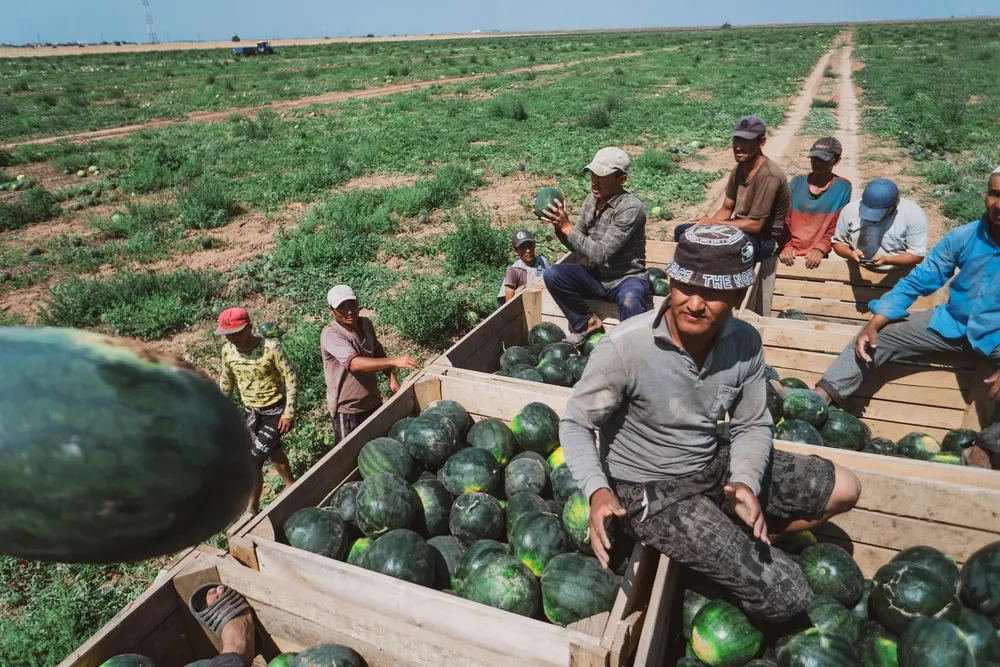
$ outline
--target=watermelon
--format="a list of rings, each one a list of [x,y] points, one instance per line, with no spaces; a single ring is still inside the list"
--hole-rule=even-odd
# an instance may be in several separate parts
[[[521,460],[526,458],[534,460],[540,463],[548,468],[547,457],[533,451],[527,450],[517,453],[511,460],[511,462]]]
[[[538,363],[539,359],[538,352],[534,349],[530,347],[513,346],[506,349],[501,356],[500,363],[501,369],[510,373],[515,365],[525,365],[532,367]]]
[[[823,442],[822,437],[816,427],[805,421],[797,419],[788,419],[786,418],[775,427],[774,435],[774,439],[805,444],[822,446]]]
[[[559,416],[549,406],[542,403],[534,402],[523,407],[513,418],[511,422],[511,428],[517,441],[524,449],[532,451],[547,457],[559,444],[558,436]]]
[[[783,386],[789,389],[810,389],[809,385],[800,379],[791,377],[779,379],[779,383]]]
[[[765,364],[764,373],[765,378],[768,384],[772,381],[780,381],[780,375],[772,366]]]
[[[464,436],[472,422],[466,408],[456,401],[444,399],[435,401],[429,404],[422,410],[421,415],[437,414],[451,421],[455,426],[460,437]]]
[[[362,447],[358,460],[358,468],[363,480],[378,472],[390,472],[410,482],[414,481],[418,473],[415,461],[403,444],[391,438],[381,437],[370,441]]]
[[[267,667],[290,667],[292,659],[296,657],[298,653],[292,653],[282,653],[269,662],[267,663]]]
[[[570,470],[569,466],[564,465],[557,468],[550,473],[550,480],[552,489],[553,497],[558,503],[565,504],[573,494],[580,490]]]
[[[666,279],[651,278],[650,283],[651,290],[654,296],[665,297],[670,294],[670,284]]]
[[[73,329],[29,327],[0,328],[0,358],[6,387],[0,405],[0,479],[4,479],[0,503],[0,548],[6,556],[60,562],[127,562],[174,553],[223,531],[245,511],[256,473],[250,455],[252,445],[242,415],[214,383],[189,364],[132,342]]]
[[[571,545],[577,550],[585,554],[592,555],[589,526],[590,516],[590,508],[588,498],[582,492],[574,492],[566,502],[562,514],[563,527],[570,540]]]
[[[991,660],[1000,663],[1000,635],[989,620],[980,614],[964,607],[960,612],[957,624],[965,636],[977,661]]]
[[[900,638],[898,646],[899,663],[903,667],[976,667],[977,662],[969,642],[957,625],[945,619],[922,617],[913,620]]]
[[[350,565],[361,566],[364,558],[370,548],[374,542],[371,538],[361,537],[354,541],[348,550],[347,561]]]
[[[691,588],[684,590],[683,600],[682,621],[682,628],[685,639],[690,641],[691,637],[694,619],[697,614],[711,599]]]
[[[693,656],[686,656],[681,658],[676,662],[675,667],[705,667],[705,663]]]
[[[657,278],[655,279],[665,280],[667,279],[667,275],[664,270],[657,267],[647,267],[647,272],[650,278],[650,279]]]
[[[525,371],[534,371],[534,366],[525,364],[517,364],[511,368],[508,373],[508,377],[515,377],[517,373]]]
[[[435,469],[441,466],[453,454],[461,448],[458,431],[453,422],[437,414],[423,414],[416,418],[406,427],[404,444],[413,456],[430,467]]]
[[[548,207],[557,201],[565,203],[565,199],[561,191],[553,187],[546,187],[539,191],[536,196],[534,202],[534,214],[541,220],[543,212],[548,211]]]
[[[511,377],[518,379],[532,382],[543,383],[546,381],[539,372],[533,368],[530,368],[512,373]]]
[[[452,535],[431,537],[427,542],[432,551],[431,553],[435,568],[435,587],[440,590],[450,590],[455,573],[467,550],[464,544]]]
[[[102,663],[100,667],[156,667],[152,660],[144,656],[137,654],[123,654],[114,657]]]
[[[864,585],[864,577],[858,565],[844,549],[836,545],[827,543],[819,543],[803,550],[800,556],[800,564],[812,591],[817,595],[824,595],[832,597],[848,608],[853,608],[862,596]]]
[[[539,584],[532,572],[518,559],[506,554],[499,554],[487,559],[469,575],[460,590],[460,597],[509,612],[525,616],[533,616],[538,607],[539,597]]]
[[[534,326],[529,330],[528,337],[528,341],[529,345],[539,351],[552,344],[564,341],[566,338],[566,333],[557,325],[551,322],[543,322]]]
[[[565,464],[565,453],[562,447],[560,445],[548,456],[547,461],[550,470],[554,470],[559,467]]]
[[[783,534],[775,545],[784,552],[793,555],[798,555],[805,549],[818,543],[817,537],[810,531],[809,530],[792,533]]]
[[[782,419],[783,415],[782,411],[783,399],[776,389],[772,386],[771,382],[766,382],[766,403],[768,411],[772,419],[772,423],[777,424]]]
[[[504,471],[504,487],[507,498],[511,498],[515,495],[522,492],[530,492],[540,496],[544,494],[548,484],[548,467],[544,459],[540,462],[531,458],[518,458],[509,462]]]
[[[488,540],[478,540],[468,547],[458,566],[453,577],[452,588],[455,592],[459,592],[467,579],[479,568],[490,559],[498,555],[510,556],[508,545],[496,541]]]
[[[404,528],[390,531],[375,540],[373,544],[368,550],[363,560],[363,568],[416,584],[429,587],[433,585],[435,572],[431,548],[427,544],[417,533]]]
[[[583,346],[582,354],[586,356],[590,355],[605,335],[603,331],[597,331],[587,336]]]
[[[898,648],[897,641],[891,637],[867,636],[857,644],[857,655],[863,667],[898,667]]]
[[[960,571],[954,559],[938,550],[928,546],[917,546],[904,549],[897,553],[889,562],[908,562],[924,566],[931,570],[953,588],[954,592],[958,594],[960,587]]]
[[[467,544],[484,539],[501,539],[504,534],[505,521],[503,509],[495,498],[485,493],[464,493],[454,501],[450,514],[449,526],[452,534]]]
[[[740,667],[757,655],[761,648],[763,641],[763,634],[752,626],[741,610],[724,600],[711,600],[701,607],[693,619],[691,633],[691,645],[695,655],[708,665],[722,667]]]
[[[408,425],[413,421],[414,417],[406,417],[396,422],[391,429],[388,435],[388,437],[402,443],[405,443],[405,432]]]
[[[961,568],[961,598],[968,607],[988,618],[996,628],[1000,628],[1000,540],[983,547],[970,556]]]
[[[919,432],[915,432],[906,435],[897,442],[897,450],[902,456],[913,459],[922,460],[928,460],[933,454],[938,453],[941,449],[940,444],[930,436]]]
[[[566,362],[567,365],[573,374],[574,380],[574,384],[579,381],[582,377],[589,359],[588,356],[577,355],[569,358]]]
[[[862,667],[862,663],[858,659],[851,644],[839,636],[821,633],[818,629],[812,628],[780,640],[776,646],[778,664],[784,667]]]
[[[417,507],[420,502],[416,493],[403,478],[388,472],[381,472],[373,475],[363,481],[357,495],[357,516],[358,526],[366,536],[376,538],[393,530],[408,527],[417,513]]]
[[[507,371],[500,369],[502,370],[497,370],[492,372],[492,375],[500,377],[509,377],[509,375]]]
[[[540,361],[549,358],[553,358],[565,361],[574,356],[578,355],[577,349],[572,345],[566,342],[558,342],[546,346],[541,352],[539,356]]]
[[[783,415],[786,420],[803,420],[819,429],[828,417],[828,405],[821,395],[814,391],[807,389],[792,389],[787,393],[782,406]]]
[[[526,564],[536,576],[541,576],[545,566],[552,558],[567,551],[570,545],[569,539],[563,529],[560,518],[547,512],[527,512],[518,517],[513,524],[509,537],[512,554]]]
[[[777,316],[778,319],[803,320],[808,320],[807,316],[802,312],[795,309],[787,309],[789,310],[781,311]]]
[[[554,557],[547,564],[541,577],[541,591],[544,614],[551,622],[563,626],[611,610],[620,587],[620,578],[603,568],[595,558],[576,553],[566,553]]]
[[[974,430],[962,428],[949,431],[942,440],[941,447],[943,451],[955,454],[961,454],[967,448],[972,446],[978,438],[978,433]]]
[[[444,535],[449,532],[450,513],[453,502],[452,497],[443,483],[437,479],[431,479],[417,480],[412,487],[419,500],[413,522],[414,529],[423,536],[430,537]]]
[[[954,465],[963,466],[963,458],[959,455],[947,452],[940,452],[930,456],[927,460],[931,462],[950,465]]]
[[[449,492],[456,496],[466,493],[478,492],[491,493],[497,490],[501,481],[501,471],[496,459],[488,450],[470,447],[458,451],[447,460],[438,473],[439,478]]]
[[[544,383],[558,386],[571,387],[574,383],[576,379],[572,371],[567,363],[559,358],[551,357],[547,357],[542,359],[536,367],[536,371],[542,378]]]
[[[818,595],[813,598],[807,609],[807,615],[815,627],[824,633],[840,636],[852,645],[857,641],[859,633],[859,624],[857,619],[851,611],[837,600],[831,597],[823,595]]]
[[[493,418],[485,418],[472,425],[467,434],[467,441],[470,447],[481,449],[490,452],[500,465],[506,465],[516,453],[517,443],[511,430],[503,421]]]
[[[881,437],[877,437],[871,439],[863,450],[865,452],[891,456],[897,456],[898,452],[896,444],[890,439]]]
[[[862,596],[859,601],[851,611],[860,624],[868,623],[869,619],[868,611],[870,594],[873,586],[872,580],[866,579],[863,586]]]
[[[928,616],[936,616],[952,621],[957,620],[961,607],[953,588],[932,570],[916,563],[903,561],[889,563],[879,568],[873,578],[873,586],[870,598],[872,617],[891,632],[901,635],[915,619]]]
[[[334,492],[324,507],[326,509],[334,512],[340,516],[344,521],[357,527],[356,508],[356,501],[357,495],[362,483],[355,481],[344,484]]]
[[[366,667],[366,663],[362,657],[352,649],[338,644],[319,644],[299,652],[290,663],[289,667]]]
[[[284,523],[282,530],[289,545],[293,547],[335,559],[342,557],[348,543],[347,534],[347,524],[337,513],[321,508],[308,507],[297,511]]]
[[[529,492],[521,492],[508,497],[507,505],[505,509],[506,519],[506,531],[510,533],[517,519],[522,515],[533,512],[550,512],[549,504],[537,494]]]
[[[865,446],[865,434],[860,420],[847,412],[837,409],[829,409],[828,417],[819,432],[825,446],[834,448],[861,451]]]
[[[279,329],[277,324],[273,322],[262,322],[258,328],[258,335],[263,338],[277,338],[279,334]]]

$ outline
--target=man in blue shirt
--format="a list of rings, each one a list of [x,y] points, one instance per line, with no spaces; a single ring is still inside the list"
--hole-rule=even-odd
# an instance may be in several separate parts
[[[1000,274],[1000,170],[999,166],[990,177],[986,199],[986,211],[981,219],[951,231],[934,248],[925,260],[883,297],[870,303],[873,316],[851,345],[846,348],[817,384],[817,390],[830,402],[840,402],[859,388],[867,372],[886,363],[931,353],[950,352],[980,355],[989,359],[996,369],[1000,369],[1000,286],[995,278]],[[991,424],[980,434],[976,444],[964,453],[966,464],[1000,469],[1000,410],[998,406]],[[948,302],[931,311],[907,312],[918,297],[930,295],[945,285],[957,270],[958,274],[951,283]],[[1000,402],[1000,371],[986,379],[991,401]]]

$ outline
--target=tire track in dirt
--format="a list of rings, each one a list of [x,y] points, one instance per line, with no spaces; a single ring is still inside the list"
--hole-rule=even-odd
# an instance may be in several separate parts
[[[471,82],[493,77],[513,75],[532,72],[536,73],[557,70],[589,63],[640,57],[647,54],[678,50],[679,46],[647,51],[629,52],[565,62],[539,65],[498,72],[483,73],[465,76],[397,84],[362,90],[334,92],[271,103],[259,106],[234,108],[218,111],[189,113],[184,120],[164,119],[98,130],[35,138],[6,144],[1,147],[8,150],[27,145],[47,145],[59,142],[81,143],[120,138],[139,131],[199,123],[216,123],[225,121],[234,114],[249,116],[265,109],[278,112],[325,104],[333,104],[350,100],[374,98],[409,92],[435,86]]]
[[[862,183],[859,165],[859,131],[858,102],[853,80],[853,63],[852,59],[853,45],[849,36],[841,51],[840,60],[839,85],[839,102],[836,114],[839,138],[843,147],[843,156],[836,170],[854,185],[852,192],[852,200],[860,198],[862,191]]]

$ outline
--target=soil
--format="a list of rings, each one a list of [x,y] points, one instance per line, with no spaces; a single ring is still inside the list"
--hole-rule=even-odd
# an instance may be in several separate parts
[[[518,172],[505,177],[499,176],[491,173],[486,175],[487,185],[474,191],[470,195],[470,199],[488,208],[491,213],[491,217],[498,217],[507,220],[514,217],[525,219],[534,216],[521,204],[522,199],[530,203],[541,188],[555,185],[550,181],[537,176]]]
[[[269,251],[274,245],[274,236],[277,230],[286,219],[284,214],[268,216],[258,211],[234,218],[227,226],[213,230],[192,230],[187,233],[186,237],[210,237],[213,241],[213,247],[183,254],[145,266],[154,271],[171,271],[176,269],[228,271],[244,264]]]
[[[382,175],[376,174],[358,177],[351,180],[345,185],[337,189],[343,191],[349,191],[359,189],[388,188],[394,188],[414,185],[420,177],[419,175]]]

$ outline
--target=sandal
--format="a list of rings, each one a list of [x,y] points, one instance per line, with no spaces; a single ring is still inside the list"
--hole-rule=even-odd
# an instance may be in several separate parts
[[[239,592],[227,587],[219,598],[210,607],[206,602],[206,598],[209,591],[221,585],[220,583],[210,583],[202,586],[195,590],[190,597],[188,605],[192,613],[199,621],[205,627],[221,638],[221,633],[223,629],[232,619],[252,609],[244,597]]]

